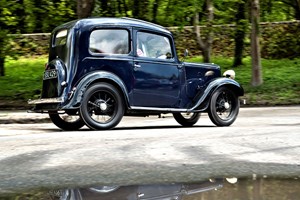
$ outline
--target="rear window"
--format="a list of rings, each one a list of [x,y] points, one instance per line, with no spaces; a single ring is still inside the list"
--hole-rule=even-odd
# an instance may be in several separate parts
[[[65,45],[67,40],[68,29],[67,31],[66,29],[64,30],[58,31],[55,36],[54,42],[54,46]]]
[[[95,30],[91,33],[89,43],[89,50],[93,53],[99,53],[118,54],[127,54],[130,52],[129,43],[129,33],[127,30],[121,29],[98,29],[100,30]]]

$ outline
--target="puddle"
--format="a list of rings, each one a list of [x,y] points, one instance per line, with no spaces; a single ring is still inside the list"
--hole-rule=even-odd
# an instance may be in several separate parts
[[[35,192],[6,196],[0,196],[0,200],[97,200],[168,200],[249,200],[297,200],[300,196],[300,179],[271,179],[267,178],[251,179],[240,179],[232,178],[230,179],[211,179],[208,181],[190,184],[177,184],[155,185],[122,186],[103,186],[87,188],[64,189],[47,191]]]

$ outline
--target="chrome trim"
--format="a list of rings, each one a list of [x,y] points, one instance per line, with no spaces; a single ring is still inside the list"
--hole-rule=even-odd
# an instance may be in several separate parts
[[[57,97],[59,98],[50,98],[42,99],[28,100],[28,104],[39,104],[54,103],[62,103],[64,101],[62,97]]]
[[[157,111],[172,112],[186,112],[189,110],[187,109],[181,109],[171,108],[167,108],[151,107],[144,107],[134,106],[129,107],[133,110],[146,110]]]

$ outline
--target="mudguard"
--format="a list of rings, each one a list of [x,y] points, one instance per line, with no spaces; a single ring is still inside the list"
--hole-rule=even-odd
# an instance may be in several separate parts
[[[128,106],[129,97],[128,96],[128,92],[125,85],[121,79],[116,75],[112,73],[104,71],[97,71],[87,75],[82,79],[80,81],[78,85],[77,83],[77,86],[73,88],[69,97],[69,103],[68,103],[61,108],[64,109],[72,109],[79,108],[84,94],[86,90],[92,83],[97,82],[102,82],[100,81],[107,82],[112,82],[120,88],[122,92],[125,100]]]
[[[229,78],[216,78],[218,79],[213,79],[207,86],[203,92],[203,90],[196,96],[200,97],[192,107],[188,109],[188,112],[197,111],[201,111],[206,110],[206,109],[208,106],[208,101],[207,101],[211,95],[212,94],[213,94],[215,90],[223,86],[225,86],[231,88],[236,95],[239,96],[243,96],[244,94],[244,90],[240,84],[234,80]]]

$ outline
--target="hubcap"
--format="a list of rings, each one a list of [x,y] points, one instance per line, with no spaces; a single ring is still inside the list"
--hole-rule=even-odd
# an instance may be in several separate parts
[[[103,103],[100,103],[100,108],[103,112],[104,111],[107,109],[107,105],[104,101]]]
[[[229,109],[230,105],[228,102],[225,102],[224,105],[225,109]]]

